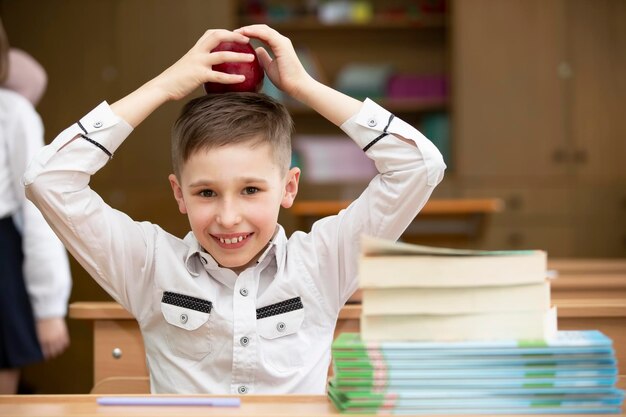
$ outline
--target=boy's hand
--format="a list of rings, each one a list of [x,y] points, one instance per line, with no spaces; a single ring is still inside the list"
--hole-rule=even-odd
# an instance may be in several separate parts
[[[227,74],[213,70],[212,66],[227,62],[250,62],[255,59],[253,54],[239,53],[228,51],[210,52],[220,43],[226,41],[242,43],[249,43],[249,38],[242,34],[224,30],[208,30],[187,53],[175,63],[156,77],[128,95],[114,103],[111,107],[114,113],[122,118],[132,126],[136,127],[158,107],[169,100],[178,100],[188,95],[205,82],[214,82],[226,84],[233,84],[244,81],[245,76],[237,74]]]
[[[219,29],[207,31],[185,55],[174,64],[154,79],[154,83],[160,87],[170,100],[178,100],[185,97],[205,82],[213,82],[225,84],[232,84],[241,82],[246,78],[242,75],[236,74],[226,74],[221,72],[213,71],[212,66],[228,62],[249,62],[253,60],[255,55],[228,51],[210,52],[220,43],[226,41],[241,43],[249,43],[249,38],[239,33]]]
[[[296,99],[300,99],[302,88],[308,83],[313,80],[304,68],[299,59],[289,38],[285,37],[275,30],[266,25],[263,24],[246,26],[235,30],[234,32],[253,38],[259,39],[269,46],[274,55],[273,60],[265,48],[259,46],[256,50],[259,59],[266,73],[274,85]]]

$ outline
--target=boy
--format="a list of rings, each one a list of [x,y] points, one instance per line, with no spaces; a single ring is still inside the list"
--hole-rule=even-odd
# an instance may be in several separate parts
[[[357,287],[357,263],[361,233],[397,239],[427,200],[435,185],[441,180],[445,166],[438,150],[419,132],[370,101],[359,102],[313,80],[302,67],[289,40],[265,25],[253,25],[233,31],[213,30],[206,32],[189,52],[160,75],[110,107],[105,102],[58,136],[33,162],[25,177],[28,196],[40,207],[72,253],[102,287],[135,316],[143,334],[153,393],[219,393],[242,394],[287,393],[324,394],[334,328],[339,310]],[[297,192],[300,169],[288,167],[290,120],[283,107],[262,95],[232,94],[197,99],[188,104],[172,132],[174,173],[169,179],[180,211],[188,216],[192,231],[182,240],[149,223],[138,223],[106,205],[88,186],[89,176],[101,168],[134,127],[165,101],[181,99],[205,82],[237,83],[244,77],[211,71],[211,66],[226,61],[252,61],[252,55],[210,51],[222,41],[248,42],[250,38],[260,39],[272,49],[274,60],[262,46],[257,52],[268,77],[278,88],[309,106],[346,131],[375,162],[380,172],[360,198],[340,214],[318,221],[309,234],[298,232],[288,239],[277,222],[279,207],[290,208]],[[251,123],[251,131],[239,125]],[[221,125],[221,118],[232,118]]]

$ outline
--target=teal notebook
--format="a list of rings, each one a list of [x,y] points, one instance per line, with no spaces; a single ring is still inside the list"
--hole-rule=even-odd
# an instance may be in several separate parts
[[[570,414],[619,413],[623,402],[624,392],[616,389],[606,389],[602,392],[592,393],[583,391],[579,388],[570,389],[570,393],[552,393],[546,394],[536,390],[528,390],[508,392],[501,389],[483,391],[477,390],[424,390],[406,393],[345,392],[329,384],[328,396],[341,413],[356,414],[368,413],[373,414]]]
[[[573,354],[557,356],[553,355],[526,355],[486,356],[443,358],[431,358],[427,360],[395,359],[391,358],[345,357],[337,357],[332,361],[336,373],[345,370],[430,370],[434,369],[441,370],[463,368],[467,369],[489,367],[512,367],[528,369],[539,368],[559,368],[566,367],[570,369],[574,367],[616,367],[616,361],[614,355],[610,354]]]
[[[333,357],[339,358],[345,357],[379,359],[386,358],[452,357],[459,356],[544,355],[571,354],[601,353],[613,354],[612,340],[597,330],[588,330],[584,331],[558,331],[554,338],[541,340],[507,340],[485,341],[435,342],[426,341],[422,342],[363,342],[358,333],[341,333],[332,344]]]

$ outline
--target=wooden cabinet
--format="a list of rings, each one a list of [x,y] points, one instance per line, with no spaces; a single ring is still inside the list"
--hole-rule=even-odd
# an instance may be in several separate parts
[[[451,25],[453,49],[453,99],[456,172],[461,178],[497,178],[503,182],[534,177],[563,179],[567,173],[565,165],[560,162],[560,153],[566,141],[562,120],[565,116],[564,103],[564,81],[559,78],[557,68],[563,60],[563,21],[561,1],[544,2],[540,0],[480,0],[471,2],[457,1],[453,3]]]
[[[623,165],[626,154],[626,122],[623,108],[626,95],[626,26],[624,22],[626,18],[626,3],[619,0],[603,0],[591,2],[582,0],[570,0],[565,2],[566,29],[567,43],[566,57],[571,66],[571,76],[568,81],[569,106],[568,133],[571,137],[570,159],[576,167],[575,176],[580,183],[620,184],[624,190],[626,181],[626,170]]]
[[[564,182],[572,178],[606,182],[624,181],[626,177],[621,161],[626,155],[626,127],[620,103],[626,95],[626,82],[622,74],[626,71],[626,29],[622,23],[626,15],[626,4],[618,0],[592,2],[581,0],[558,0],[547,2],[536,0],[479,0],[472,2],[455,1],[453,10],[452,25],[454,51],[453,64],[455,130],[459,136],[455,148],[460,176],[504,179],[513,181],[539,179],[543,181]]]
[[[626,256],[626,170],[622,167],[626,154],[626,125],[621,102],[626,95],[626,84],[623,75],[626,71],[626,29],[622,23],[626,17],[626,3],[616,0],[592,2],[581,0],[558,0],[547,2],[536,0],[478,0],[473,2],[455,1],[452,10],[453,78],[454,91],[452,102],[456,167],[454,185],[462,197],[479,198],[486,195],[503,199],[507,204],[505,211],[495,219],[485,242],[486,246],[515,248],[532,246],[547,249],[550,255],[611,257]]]

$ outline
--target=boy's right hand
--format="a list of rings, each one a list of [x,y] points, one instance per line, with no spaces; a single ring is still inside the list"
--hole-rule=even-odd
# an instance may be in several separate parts
[[[213,66],[227,62],[250,62],[254,60],[254,55],[229,51],[211,52],[218,44],[225,41],[243,43],[248,43],[250,39],[243,34],[221,29],[207,31],[183,57],[156,77],[128,95],[114,103],[111,107],[114,113],[122,118],[132,126],[136,127],[158,107],[168,101],[181,99],[206,82],[213,82],[227,84],[241,83],[246,77],[238,74],[228,74],[212,70]]]
[[[199,86],[207,82],[213,82],[225,84],[232,84],[244,81],[245,76],[237,74],[228,74],[212,70],[212,66],[228,62],[250,62],[254,60],[254,55],[229,51],[210,52],[219,44],[227,41],[247,44],[250,39],[242,34],[221,29],[208,30],[185,55],[174,64],[154,79],[155,84],[160,87],[170,100],[179,100],[192,92]]]

